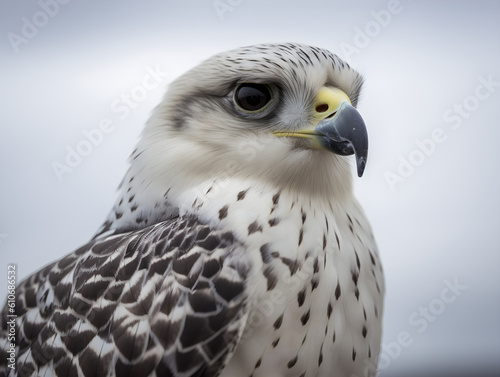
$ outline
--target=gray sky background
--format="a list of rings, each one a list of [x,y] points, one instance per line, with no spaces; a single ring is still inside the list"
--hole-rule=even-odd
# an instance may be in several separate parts
[[[127,167],[126,161],[153,107],[158,103],[169,81],[212,54],[238,46],[266,42],[300,42],[319,46],[335,52],[364,74],[367,84],[359,107],[370,133],[370,155],[364,177],[355,180],[356,192],[372,223],[385,267],[387,291],[384,318],[384,346],[381,376],[474,369],[475,375],[500,368],[500,180],[498,175],[500,131],[500,1],[378,1],[362,2],[332,1],[143,1],[84,2],[75,0],[62,4],[49,0],[26,2],[0,1],[0,281],[5,281],[8,263],[17,263],[19,280],[86,242],[102,222],[115,199],[116,188]],[[67,147],[74,148],[107,117],[115,126],[72,171],[58,179],[52,167],[54,162],[65,164]],[[126,112],[113,112],[112,107],[124,94],[144,95]],[[137,89],[150,70],[161,71],[156,89]],[[441,295],[448,283],[457,285],[456,294]],[[213,4],[225,4],[225,13],[218,13]],[[0,284],[1,301],[5,296],[5,284]]]

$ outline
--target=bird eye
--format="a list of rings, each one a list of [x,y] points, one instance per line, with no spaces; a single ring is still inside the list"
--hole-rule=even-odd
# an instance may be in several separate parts
[[[251,113],[256,112],[263,109],[270,101],[272,97],[271,92],[268,86],[263,84],[249,83],[243,83],[235,90],[234,100],[236,104],[242,111]]]

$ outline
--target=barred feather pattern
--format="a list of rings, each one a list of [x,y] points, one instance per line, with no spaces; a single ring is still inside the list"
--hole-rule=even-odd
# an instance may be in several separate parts
[[[16,307],[18,317],[17,358],[16,371],[12,370],[10,375],[29,376],[188,376],[217,375],[231,355],[245,324],[246,290],[245,281],[251,267],[242,253],[242,248],[231,233],[212,229],[192,216],[180,217],[141,230],[90,242],[58,262],[48,266],[32,276],[18,287]],[[6,360],[7,310],[3,309],[2,318],[1,360]],[[0,375],[9,375],[3,364]]]

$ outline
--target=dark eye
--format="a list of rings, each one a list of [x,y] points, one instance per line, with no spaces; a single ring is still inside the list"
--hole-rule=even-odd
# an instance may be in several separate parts
[[[244,111],[249,112],[254,112],[258,111],[262,109],[268,104],[271,99],[271,94],[270,90],[268,86],[263,84],[247,83],[242,83],[236,90],[235,94],[234,99],[238,107]]]

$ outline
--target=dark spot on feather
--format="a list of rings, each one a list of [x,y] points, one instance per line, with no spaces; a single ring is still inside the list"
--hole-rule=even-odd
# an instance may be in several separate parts
[[[180,295],[180,291],[176,289],[171,289],[167,294],[160,309],[161,312],[168,316],[171,312],[177,305]]]
[[[208,251],[212,251],[217,247],[220,245],[220,241],[217,237],[213,236],[208,236],[206,239],[198,243],[198,245]]]
[[[73,327],[73,326],[78,320],[78,318],[73,315],[74,314],[55,311],[52,318],[54,322],[56,329],[60,332],[66,332]]]
[[[121,282],[115,282],[108,290],[104,296],[104,299],[111,301],[116,301],[118,300],[122,293],[124,288],[124,284]]]
[[[100,296],[104,294],[109,284],[109,280],[102,280],[94,281],[88,281],[79,289],[79,293],[85,298],[91,301],[96,301]]]
[[[301,317],[301,321],[303,326],[308,322],[310,315],[310,309]]]
[[[314,277],[311,281],[311,291],[313,291],[317,288],[319,284],[319,280],[315,278]]]
[[[274,217],[276,218],[271,218],[268,222],[271,227],[275,226],[275,225],[279,224],[280,221],[279,218],[278,218]]]
[[[195,208],[198,202],[198,198],[196,198],[193,202],[191,206],[193,208]]]
[[[142,152],[136,154],[133,158],[135,160],[136,159],[143,154],[144,151],[140,151]]]
[[[335,296],[337,300],[338,300],[341,294],[341,290],[339,280],[335,290]]]
[[[95,333],[91,330],[83,331],[79,331],[72,330],[65,334],[60,336],[67,349],[74,355],[76,355],[82,351],[94,337]]]
[[[92,306],[85,301],[84,301],[78,298],[78,296],[73,296],[70,303],[70,307],[78,314],[84,317],[91,307]],[[26,321],[24,324],[30,323]],[[25,332],[26,334],[26,329]]]
[[[357,286],[358,281],[359,277],[359,272],[357,271],[352,270],[351,272],[352,280],[353,281],[355,286]]]
[[[78,377],[79,374],[76,368],[76,365],[71,362],[72,358],[66,357],[59,361],[55,369],[55,375],[59,376],[72,377]],[[31,375],[35,371],[31,363],[27,363],[23,365],[22,370],[23,375]],[[29,366],[28,369],[25,367]]]
[[[220,220],[224,219],[227,215],[228,211],[228,205],[226,205],[220,209],[219,212],[219,218]]]
[[[198,252],[192,252],[194,253],[186,254],[180,258],[174,259],[173,263],[172,264],[172,270],[177,273],[183,275],[188,275],[190,272],[195,263],[197,262],[200,257],[200,253]]]
[[[235,298],[237,296],[242,293],[243,289],[243,283],[239,282],[221,277],[219,277],[214,280],[214,286],[218,294],[224,299],[228,302]]]
[[[276,205],[278,204],[280,196],[280,193],[279,192],[275,194],[272,198],[273,204]]]
[[[34,287],[27,287],[25,293],[25,297],[24,297],[26,305],[28,308],[32,308],[36,306],[37,305],[36,300],[36,295]]]
[[[215,259],[210,259],[206,261],[205,262],[203,268],[202,276],[209,278],[213,276],[219,272],[221,268],[221,266],[219,260]]]
[[[214,298],[209,289],[198,289],[188,296],[190,305],[194,311],[194,312],[199,313],[205,313],[214,312],[218,309]]]
[[[245,197],[248,190],[249,189],[241,191],[237,194],[237,201],[243,200]]]
[[[294,275],[299,267],[299,262],[296,260],[292,260],[288,258],[284,257],[282,257],[281,260],[285,265],[287,265],[290,271],[290,275]]]
[[[210,229],[209,228],[205,226],[199,230],[197,235],[196,238],[197,241],[204,239],[209,235],[210,231]]]
[[[287,365],[290,370],[296,363],[298,358],[298,355],[293,358],[294,359],[289,360],[288,364]]]
[[[305,300],[307,287],[304,287],[298,294],[297,299],[299,307],[301,307],[304,303]]]
[[[248,228],[248,235],[250,235],[256,232],[262,232],[263,230],[262,226],[257,223],[259,222],[255,221],[249,225]]]
[[[283,318],[283,314],[281,314],[276,320],[273,325],[273,326],[275,330],[279,329],[281,327]]]

